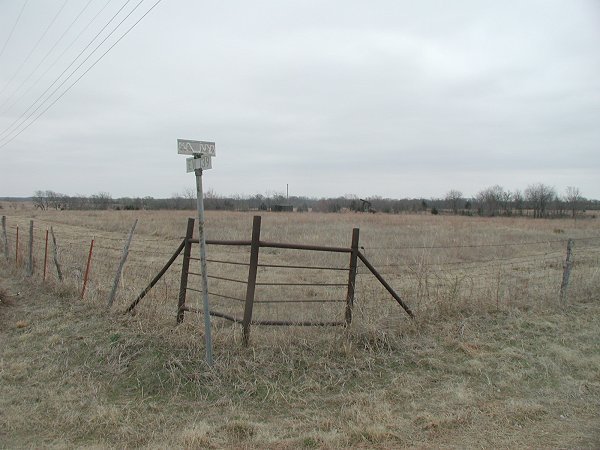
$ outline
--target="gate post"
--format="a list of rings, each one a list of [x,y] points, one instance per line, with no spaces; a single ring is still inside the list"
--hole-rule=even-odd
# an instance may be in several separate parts
[[[352,314],[355,292],[355,286],[357,267],[359,240],[359,234],[360,230],[354,227],[352,235],[351,253],[349,271],[347,294],[346,300],[345,321],[346,326],[350,325],[352,321]]]
[[[255,293],[260,243],[261,216],[254,216],[253,220],[252,239],[251,244],[250,263],[248,277],[247,289],[245,302],[244,315],[242,324],[243,328],[243,345],[248,347],[249,343],[250,328],[252,319],[253,306]]]
[[[183,323],[185,310],[184,310],[186,298],[188,280],[188,276],[192,243],[191,240],[193,236],[195,218],[188,218],[187,228],[185,237],[184,256],[182,266],[180,288],[178,300],[177,320],[177,324]]]

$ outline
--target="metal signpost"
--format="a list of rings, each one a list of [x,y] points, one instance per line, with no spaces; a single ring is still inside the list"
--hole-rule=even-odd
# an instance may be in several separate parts
[[[202,178],[203,170],[212,169],[211,157],[216,156],[215,147],[215,142],[198,141],[178,139],[177,144],[179,154],[192,155],[194,157],[186,159],[187,172],[195,172],[197,189],[198,231],[198,235],[200,250],[200,261],[202,280],[203,308],[204,316],[205,339],[206,351],[206,362],[211,367],[213,363],[210,314],[208,290],[208,282],[206,256],[206,243],[204,229],[204,212]]]

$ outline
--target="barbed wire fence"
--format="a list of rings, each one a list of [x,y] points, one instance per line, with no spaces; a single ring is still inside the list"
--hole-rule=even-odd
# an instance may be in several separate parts
[[[598,299],[600,248],[600,235],[573,238],[506,242],[489,242],[443,245],[361,245],[360,250],[391,286],[405,298],[417,316],[440,316],[454,311],[480,309],[500,310],[516,306],[529,307],[551,304],[565,304],[571,300]],[[1,247],[4,258],[32,278],[49,283],[61,283],[80,292],[83,301],[107,302],[117,279],[119,283],[114,307],[123,308],[145,288],[152,277],[159,272],[184,238],[163,238],[134,235],[122,271],[118,270],[129,235],[96,230],[93,234],[81,229],[62,229],[61,225],[17,218],[9,220],[2,216]],[[261,250],[256,287],[255,313],[258,321],[296,321],[335,316],[342,310],[346,295],[348,265],[347,254],[329,255],[282,249]],[[243,307],[249,263],[249,248],[230,246],[213,250],[208,260],[213,306],[229,314],[239,313]],[[358,316],[392,322],[405,316],[363,264],[359,262],[354,291]],[[137,313],[154,318],[158,315],[171,318],[175,316],[184,260],[179,253],[170,267],[148,294],[149,299]],[[192,295],[200,291],[198,271],[191,268],[188,289]]]

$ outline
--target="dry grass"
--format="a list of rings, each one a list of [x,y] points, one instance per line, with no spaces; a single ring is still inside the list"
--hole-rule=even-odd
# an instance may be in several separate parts
[[[386,293],[360,268],[355,321],[350,329],[278,329],[254,327],[252,347],[242,348],[240,328],[214,320],[215,366],[211,371],[204,364],[200,318],[190,315],[181,327],[173,327],[179,274],[175,268],[140,306],[135,317],[119,313],[165,260],[183,233],[188,213],[142,212],[74,213],[37,213],[35,223],[54,225],[68,282],[39,282],[40,251],[34,284],[11,261],[1,263],[0,290],[13,294],[13,306],[0,309],[0,446],[7,447],[246,447],[275,448],[404,447],[594,447],[600,445],[597,423],[600,412],[600,345],[598,258],[591,243],[578,240],[568,307],[557,305],[565,243],[546,243],[553,240],[600,235],[597,221],[546,221],[419,216],[280,214],[263,217],[263,240],[349,245],[352,226],[361,227],[361,246],[417,313],[418,320],[411,322]],[[92,234],[103,247],[120,247],[135,216],[141,219],[116,308],[109,312],[103,307],[120,251],[99,248],[93,264],[92,283],[85,301],[78,300],[81,270]],[[208,236],[221,239],[248,239],[252,215],[233,213],[210,213]],[[347,265],[347,257],[268,251],[261,254],[261,262]],[[296,310],[264,308],[256,313],[285,319],[287,314],[338,318],[344,305],[340,309]],[[263,272],[263,279],[331,279],[331,272],[303,273]],[[247,260],[247,251],[210,247],[209,257]],[[18,223],[26,231],[31,210],[9,217],[9,226]],[[469,245],[541,241],[535,246],[463,247]],[[282,292],[264,289],[257,295],[276,299]],[[451,248],[404,249],[409,246]],[[335,297],[340,292],[311,294]],[[243,271],[226,273],[243,278]]]

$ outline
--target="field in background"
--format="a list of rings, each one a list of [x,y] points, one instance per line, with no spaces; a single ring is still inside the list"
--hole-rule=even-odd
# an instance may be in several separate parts
[[[600,250],[600,221],[596,219],[578,220],[535,220],[524,218],[469,218],[453,216],[290,213],[264,213],[261,240],[268,241],[350,247],[352,227],[360,228],[360,249],[421,319],[436,319],[453,313],[473,313],[522,307],[543,307],[557,305],[568,238],[574,239],[574,269],[568,291],[570,299],[586,299],[597,293]],[[161,268],[181,242],[190,212],[157,211],[56,211],[40,212],[28,210],[7,217],[10,254],[15,253],[16,225],[20,230],[20,264],[25,265],[27,255],[29,220],[34,219],[34,254],[36,277],[40,275],[43,263],[45,230],[53,226],[57,240],[59,257],[67,283],[80,290],[92,237],[95,242],[87,298],[97,302],[107,301],[127,234],[135,218],[139,219],[115,307],[125,308]],[[337,286],[259,286],[256,300],[268,302],[288,300],[325,300],[341,303],[315,304],[256,304],[255,315],[258,319],[285,320],[309,320],[318,317],[328,320],[340,320],[343,316],[347,272],[331,270],[291,270],[284,268],[260,268],[258,282],[293,282],[341,285]],[[378,326],[395,328],[407,320],[406,315],[363,265],[359,264],[356,292],[357,318]],[[138,309],[143,315],[174,318],[182,261],[181,256]],[[260,264],[317,266],[343,269],[348,267],[348,255],[276,249],[261,249]],[[247,213],[207,212],[207,238],[219,240],[250,240],[253,215]],[[240,316],[245,296],[245,284],[211,278],[210,286],[213,308]],[[208,259],[241,263],[249,262],[249,248],[209,246]],[[215,263],[208,265],[208,274],[240,281],[247,278],[247,266]],[[200,287],[199,276],[190,276],[190,286]],[[191,271],[199,272],[198,263],[193,261]],[[57,278],[50,263],[50,279]],[[188,298],[194,299],[200,295],[191,291]]]
[[[189,314],[183,327],[174,328],[181,260],[138,307],[135,318],[119,314],[161,267],[182,240],[189,212],[111,211],[96,212],[5,210],[9,232],[10,260],[2,262],[2,271],[14,280],[0,283],[9,304],[0,311],[3,346],[0,362],[1,395],[0,442],[56,445],[179,446],[331,447],[348,446],[598,446],[597,423],[600,411],[599,277],[600,259],[600,221],[544,220],[419,215],[263,213],[262,240],[349,247],[352,227],[360,227],[363,252],[416,313],[413,322],[361,264],[357,284],[355,321],[349,330],[253,327],[251,349],[242,349],[240,328],[214,318],[216,370],[204,368],[200,318]],[[341,320],[344,303],[316,307],[264,304],[254,310],[256,318]],[[208,239],[250,239],[252,214],[208,212],[207,233]],[[349,256],[261,249],[261,262],[346,267]],[[268,300],[307,298],[344,299],[345,288],[262,288],[256,297]],[[53,225],[67,282],[59,284],[52,270],[45,285],[41,280],[45,228]],[[126,236],[135,218],[140,218],[115,307],[108,313],[104,308]],[[312,280],[346,283],[345,273],[260,269],[259,280]],[[574,263],[566,306],[558,303],[567,238],[575,238]],[[21,281],[26,258],[29,220],[34,219],[35,275]],[[208,247],[209,259],[248,261],[248,249]],[[92,236],[96,240],[89,285],[84,302],[77,298]],[[211,289],[232,297],[243,296],[244,286],[211,280]],[[209,273],[244,279],[244,267],[209,265]],[[212,306],[240,313],[240,305],[211,296]],[[13,253],[17,223],[21,241],[20,268],[14,269]]]

